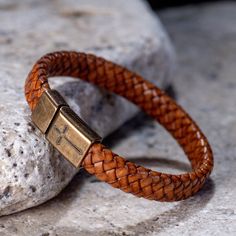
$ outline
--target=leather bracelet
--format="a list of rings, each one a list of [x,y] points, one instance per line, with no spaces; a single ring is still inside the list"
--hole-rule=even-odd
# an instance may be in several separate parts
[[[94,174],[99,180],[104,181],[114,187],[129,193],[152,200],[165,201],[176,201],[188,198],[197,192],[201,188],[213,169],[213,155],[209,144],[206,138],[195,122],[191,118],[182,108],[163,91],[137,74],[132,72],[121,66],[94,55],[82,53],[62,51],[48,54],[44,56],[36,62],[28,76],[25,85],[25,93],[26,99],[32,111],[32,119],[36,126],[41,130],[52,145],[58,150],[73,164],[77,167],[81,166],[91,174]],[[175,175],[157,172],[135,164],[114,153],[102,144],[99,136],[93,131],[72,111],[58,92],[51,90],[47,79],[54,76],[69,76],[81,79],[95,84],[112,92],[124,97],[138,106],[148,114],[158,121],[177,141],[183,149],[191,164],[192,172]]]

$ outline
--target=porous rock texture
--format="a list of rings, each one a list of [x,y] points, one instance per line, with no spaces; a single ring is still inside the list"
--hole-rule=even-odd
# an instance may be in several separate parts
[[[77,171],[56,152],[52,148],[31,123],[30,112],[25,101],[23,91],[24,81],[35,60],[47,52],[58,50],[73,50],[90,52],[114,61],[136,71],[163,87],[167,84],[174,65],[174,53],[167,36],[158,19],[151,11],[145,3],[139,0],[135,1],[83,0],[62,0],[44,1],[26,0],[22,1],[12,0],[0,0],[0,102],[0,215],[4,215],[19,211],[42,203],[58,194],[70,181]],[[61,78],[52,80],[53,87],[58,89],[65,97],[74,110],[84,118],[100,135],[105,136],[113,131],[136,113],[137,109],[124,100],[77,80]]]
[[[227,236],[236,235],[236,170],[236,65],[236,2],[222,3],[184,7],[161,12],[160,16],[171,36],[176,48],[179,61],[178,69],[174,81],[178,102],[185,108],[198,123],[208,138],[212,146],[215,158],[215,166],[211,177],[202,190],[193,197],[182,202],[170,203],[161,203],[140,199],[113,188],[104,183],[96,181],[94,177],[86,175],[83,171],[79,172],[66,189],[56,198],[40,206],[12,216],[0,218],[0,235],[22,236],[26,235],[39,236],[74,236],[78,235],[83,236],[113,236],[153,236],[166,235],[197,236],[202,235]],[[104,141],[114,146],[113,151],[122,154],[131,160],[157,170],[177,173],[189,170],[189,164],[181,150],[171,138],[155,122],[142,115],[140,115]]]

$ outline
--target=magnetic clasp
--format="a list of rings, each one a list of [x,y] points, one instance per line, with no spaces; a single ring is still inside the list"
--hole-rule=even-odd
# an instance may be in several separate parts
[[[32,114],[32,119],[35,124],[45,135],[47,140],[69,161],[76,167],[79,167],[83,159],[90,147],[93,143],[101,141],[101,137],[88,126],[68,105],[64,100],[59,93],[54,90],[49,90],[44,93],[41,97],[37,105]]]
[[[32,120],[33,122],[41,132],[45,134],[55,115],[58,109],[62,106],[69,106],[66,102],[60,94],[60,93],[55,90],[48,90],[43,93],[38,102],[35,108],[32,113]]]
[[[47,133],[46,132],[46,137],[50,142],[58,151],[62,153],[65,158],[72,163],[75,167],[79,167],[82,160],[85,155],[92,144],[97,141],[101,141],[101,137],[89,128],[87,124],[82,121],[71,109],[70,107],[66,106],[62,106],[57,113]]]

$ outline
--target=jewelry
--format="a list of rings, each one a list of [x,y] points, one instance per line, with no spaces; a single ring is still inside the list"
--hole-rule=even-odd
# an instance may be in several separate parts
[[[32,111],[32,120],[35,124],[45,135],[48,140],[59,152],[76,167],[82,166],[88,172],[95,175],[99,180],[107,182],[114,187],[137,196],[153,200],[164,201],[175,201],[185,199],[193,195],[201,188],[213,169],[213,155],[209,144],[206,138],[195,122],[191,118],[181,107],[164,92],[151,83],[145,80],[140,76],[116,64],[99,57],[89,54],[63,51],[48,54],[44,56],[36,62],[28,76],[25,86],[25,93],[26,99]],[[87,124],[76,115],[57,91],[49,89],[48,78],[54,76],[69,76],[81,79],[95,84],[112,92],[124,97],[138,106],[148,114],[157,120],[177,141],[184,151],[191,163],[192,171],[187,173],[176,175],[168,174],[157,172],[135,164],[114,153],[102,144],[100,143],[101,139],[96,133],[89,128]]]

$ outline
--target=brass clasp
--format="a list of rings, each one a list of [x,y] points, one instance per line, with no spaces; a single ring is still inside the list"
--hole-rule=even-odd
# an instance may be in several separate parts
[[[83,159],[90,147],[93,143],[101,141],[101,137],[90,128],[69,106],[65,101],[61,95],[55,90],[46,90],[42,95],[37,105],[32,113],[32,120],[35,125],[45,134],[47,140],[69,161],[76,167],[79,167]]]

